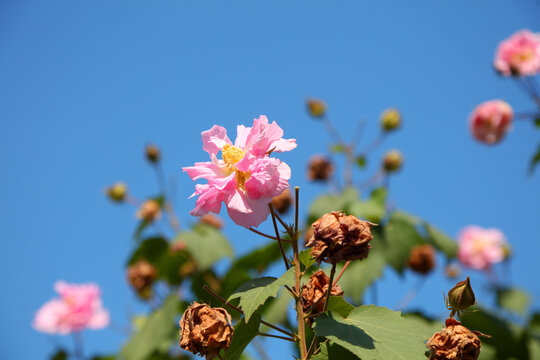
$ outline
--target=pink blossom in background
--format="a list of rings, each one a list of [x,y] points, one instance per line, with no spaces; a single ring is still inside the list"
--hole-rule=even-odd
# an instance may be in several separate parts
[[[222,202],[225,202],[229,215],[236,224],[246,227],[257,226],[265,220],[269,213],[268,204],[272,198],[279,195],[289,187],[288,181],[291,176],[291,171],[288,165],[276,158],[270,157],[270,153],[289,151],[296,148],[296,139],[283,139],[283,130],[274,122],[270,123],[265,115],[261,115],[258,119],[254,119],[253,127],[238,126],[236,139],[234,145],[228,137],[225,128],[215,125],[209,130],[202,132],[203,149],[209,153],[211,162],[196,162],[194,166],[182,168],[193,180],[204,179],[208,180],[208,184],[196,184],[194,196],[198,196],[195,207],[190,213],[195,216],[201,216],[211,212],[216,213],[220,212]],[[216,156],[221,152],[221,160]]]
[[[496,52],[494,63],[495,68],[502,74],[506,76],[513,74],[525,76],[531,76],[540,72],[540,35],[535,34],[528,30],[521,30],[513,35],[509,38],[500,43]]]
[[[469,123],[471,131],[475,139],[486,144],[494,144],[500,141],[509,130],[510,130],[514,115],[512,108],[509,104],[501,100],[491,100],[478,105],[473,111],[470,117]]]
[[[33,326],[36,330],[51,334],[68,334],[86,329],[100,329],[106,327],[109,323],[109,312],[102,307],[100,288],[95,284],[90,283],[84,284],[69,284],[63,281],[57,281],[54,286],[55,290],[60,296],[60,298],[50,300],[41,307],[37,312],[34,319]]]
[[[458,236],[459,247],[458,252],[458,258],[462,264],[471,268],[479,270],[484,270],[488,269],[494,264],[500,262],[504,259],[505,253],[506,240],[504,235],[500,230],[493,228],[486,229],[476,226],[468,226],[461,231]]]

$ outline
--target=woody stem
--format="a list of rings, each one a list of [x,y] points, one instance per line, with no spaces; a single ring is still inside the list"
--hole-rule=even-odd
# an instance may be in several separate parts
[[[289,265],[283,246],[277,225],[276,220],[276,216],[271,201],[268,205],[271,213],[276,236],[281,253],[287,270],[289,269]]]
[[[328,309],[327,308],[329,302],[329,298],[330,298],[333,285],[335,273],[336,271],[336,265],[335,262],[332,266],[330,276],[329,285],[325,299],[324,307],[322,312],[324,312]]]
[[[209,286],[205,285],[204,284],[203,289],[215,297],[219,300],[225,305],[229,306],[232,309],[238,312],[243,315],[244,315],[243,311],[239,308],[231,304],[226,300],[222,297],[213,291]],[[261,323],[273,329],[289,336],[293,338],[295,338],[295,334],[286,330],[280,328],[274,325],[263,320],[261,320]]]
[[[351,261],[350,260],[345,263],[345,264],[338,275],[333,284],[332,287],[336,285],[345,271],[349,265]]]

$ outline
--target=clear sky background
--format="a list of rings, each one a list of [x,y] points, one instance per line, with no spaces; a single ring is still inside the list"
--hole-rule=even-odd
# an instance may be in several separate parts
[[[103,300],[117,326],[128,324],[129,313],[143,309],[126,284],[123,263],[133,246],[134,208],[111,205],[103,195],[103,187],[117,180],[125,180],[134,194],[141,198],[157,193],[154,175],[141,156],[146,142],[157,142],[163,150],[165,170],[178,178],[178,210],[184,225],[194,221],[188,214],[195,201],[187,199],[195,185],[179,168],[208,158],[201,148],[200,133],[216,123],[228,128],[232,138],[239,122],[250,126],[253,118],[264,113],[284,127],[286,136],[298,139],[298,149],[282,157],[293,168],[292,184],[301,186],[303,208],[323,187],[306,183],[305,164],[312,153],[324,152],[329,142],[320,125],[307,116],[303,101],[311,95],[328,101],[330,117],[346,135],[361,117],[369,120],[364,140],[376,136],[378,115],[385,107],[397,106],[404,114],[404,126],[380,149],[400,148],[407,158],[404,170],[391,181],[391,200],[396,206],[423,217],[454,236],[462,226],[472,224],[503,229],[516,253],[509,271],[514,282],[532,291],[534,308],[539,308],[538,254],[540,249],[540,170],[532,177],[526,175],[529,158],[538,145],[540,134],[530,123],[519,122],[500,145],[489,147],[473,142],[467,127],[468,114],[477,103],[495,98],[507,100],[518,112],[532,109],[533,105],[510,80],[497,77],[490,64],[498,42],[524,27],[540,32],[540,2],[527,0],[517,1],[271,1],[14,1],[4,0],[0,2],[0,199],[1,239],[0,357],[7,359],[43,359],[54,350],[51,341],[71,344],[70,338],[50,338],[31,329],[34,312],[54,295],[52,285],[58,278],[74,282],[96,281],[103,289]],[[440,293],[452,284],[439,274],[430,279],[410,308],[421,308],[440,317],[445,312]],[[417,279],[409,273],[405,284],[400,283],[389,269],[379,287],[380,305],[394,307]],[[113,329],[85,332],[86,351],[105,353],[117,350],[126,337]],[[228,221],[225,228],[238,255],[263,242]],[[382,152],[374,153],[369,171],[375,170]],[[487,303],[493,300],[479,288],[479,301]],[[272,350],[272,358],[285,358],[285,350]],[[470,272],[481,289],[484,276]]]

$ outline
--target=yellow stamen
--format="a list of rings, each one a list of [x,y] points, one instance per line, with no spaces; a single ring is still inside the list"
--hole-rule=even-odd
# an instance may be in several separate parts
[[[241,148],[228,144],[227,144],[223,147],[222,152],[222,156],[224,161],[229,165],[233,165],[240,161],[244,157],[245,153]]]

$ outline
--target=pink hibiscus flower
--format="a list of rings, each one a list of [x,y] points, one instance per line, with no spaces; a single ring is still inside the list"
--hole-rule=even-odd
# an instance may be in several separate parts
[[[491,100],[478,105],[473,111],[470,117],[469,123],[472,134],[479,141],[488,144],[494,144],[500,141],[509,130],[511,127],[514,115],[513,111],[510,105],[504,101],[500,100]]]
[[[458,237],[459,246],[458,253],[458,258],[462,264],[471,268],[481,270],[489,269],[494,264],[500,262],[504,259],[505,253],[506,240],[504,234],[499,230],[494,228],[486,229],[476,226],[468,226],[461,231]]]
[[[209,130],[202,132],[203,149],[209,153],[211,161],[197,163],[193,166],[182,168],[193,180],[204,179],[208,180],[208,184],[197,184],[195,193],[191,197],[198,196],[195,207],[190,213],[195,216],[201,216],[211,212],[219,214],[222,202],[225,203],[230,217],[236,224],[246,227],[257,226],[265,220],[269,213],[268,204],[272,198],[279,195],[289,187],[288,181],[291,176],[291,171],[288,165],[278,159],[268,156],[273,152],[279,152],[290,151],[296,147],[296,139],[282,139],[283,131],[275,122],[269,123],[266,116],[261,115],[258,119],[254,119],[253,127],[249,128],[242,125],[237,126],[237,136],[234,145],[228,137],[225,128],[215,125]],[[220,151],[222,159],[216,158]]]
[[[63,281],[57,281],[54,286],[56,292],[60,295],[60,299],[53,299],[44,304],[37,312],[34,319],[33,326],[36,330],[51,334],[60,334],[64,335],[83,330],[86,328],[95,329],[105,328],[109,322],[109,313],[102,306],[99,287],[95,284],[90,283],[86,284],[69,284]]]
[[[494,65],[497,71],[506,76],[513,74],[525,76],[531,76],[540,72],[540,36],[528,30],[521,30],[502,42],[497,49],[494,61]]]

